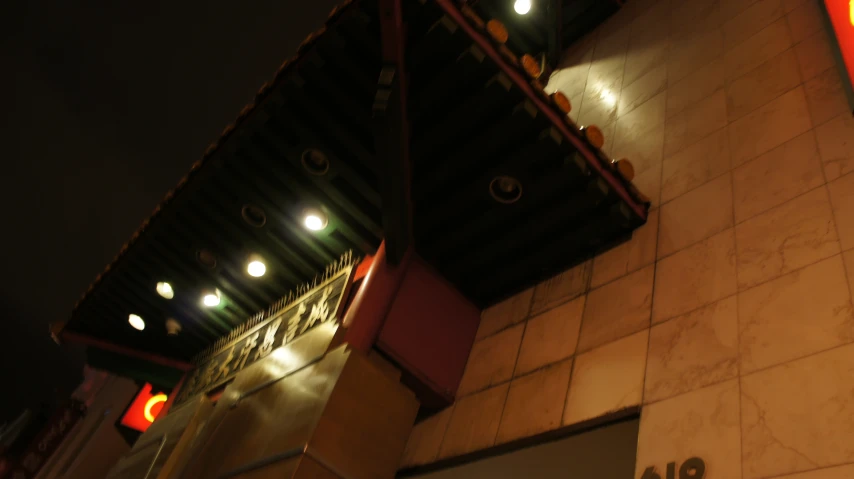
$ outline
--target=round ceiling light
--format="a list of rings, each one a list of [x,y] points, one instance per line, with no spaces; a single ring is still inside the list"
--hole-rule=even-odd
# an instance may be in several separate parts
[[[216,257],[213,252],[207,249],[201,249],[196,252],[196,257],[197,261],[207,268],[212,269],[216,267],[217,263]]]
[[[166,282],[158,282],[156,285],[156,290],[159,295],[166,299],[172,299],[174,296],[174,291],[170,283]]]
[[[244,205],[240,212],[244,222],[253,227],[260,228],[266,224],[267,218],[265,212],[261,208],[254,205]]]
[[[307,229],[314,231],[319,231],[323,229],[327,226],[328,222],[326,215],[322,212],[318,210],[314,209],[309,209],[304,212],[304,224]]]
[[[260,260],[256,259],[249,262],[247,266],[247,272],[250,276],[255,277],[259,277],[263,276],[266,272],[266,267],[265,263]]]
[[[514,9],[517,14],[523,15],[527,14],[531,10],[532,4],[531,0],[516,0],[514,4]]]
[[[522,187],[520,182],[514,178],[506,176],[498,176],[491,181],[489,187],[490,195],[498,202],[506,204],[512,204],[519,200],[522,194]]]
[[[221,298],[220,293],[217,289],[212,291],[207,291],[203,292],[202,301],[205,306],[209,307],[213,307],[218,306],[221,302]]]
[[[129,324],[135,329],[141,331],[145,329],[145,323],[143,319],[138,315],[134,314],[130,314],[128,318]]]
[[[316,176],[320,176],[324,175],[328,172],[330,165],[328,158],[321,150],[310,148],[304,151],[301,156],[301,163],[303,167],[308,173]]]
[[[173,318],[167,318],[165,325],[166,329],[169,336],[176,336],[181,332],[182,328],[181,324]]]

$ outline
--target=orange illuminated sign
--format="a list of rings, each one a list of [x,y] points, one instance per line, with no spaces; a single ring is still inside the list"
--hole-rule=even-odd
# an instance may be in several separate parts
[[[167,400],[167,396],[163,393],[153,394],[151,384],[146,383],[141,389],[130,405],[121,419],[120,424],[126,427],[142,432],[146,431],[155,419]]]
[[[838,44],[849,82],[854,82],[854,0],[823,0]]]

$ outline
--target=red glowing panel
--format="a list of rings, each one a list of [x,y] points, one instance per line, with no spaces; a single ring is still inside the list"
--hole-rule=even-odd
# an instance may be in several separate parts
[[[854,0],[824,0],[843,59],[848,75],[849,81],[854,82]]]
[[[129,428],[142,432],[146,431],[153,422],[164,405],[167,399],[166,395],[161,393],[157,394],[152,394],[152,388],[151,384],[146,383],[141,389],[130,405],[121,419],[120,424]]]

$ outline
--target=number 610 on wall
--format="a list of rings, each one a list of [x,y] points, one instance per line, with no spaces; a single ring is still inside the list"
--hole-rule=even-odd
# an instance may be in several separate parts
[[[655,466],[651,466],[645,469],[640,479],[703,479],[705,475],[705,471],[706,467],[704,462],[701,458],[693,457],[680,464],[678,477],[676,474],[676,467],[677,463],[673,462],[668,463],[666,467],[666,474],[663,478],[656,470]]]

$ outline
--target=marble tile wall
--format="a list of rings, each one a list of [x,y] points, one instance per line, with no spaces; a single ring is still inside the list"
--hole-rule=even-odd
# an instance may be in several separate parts
[[[854,477],[854,124],[816,0],[629,0],[619,13],[569,49],[546,89],[564,91],[574,104],[570,117],[580,124],[598,124],[606,134],[606,154],[631,159],[637,173],[635,184],[653,200],[649,220],[629,241],[485,311],[455,405],[416,425],[402,465],[421,465],[596,418],[628,406],[642,406],[636,478],[650,465],[663,474],[666,463],[701,456],[707,463],[706,479],[830,479]]]

